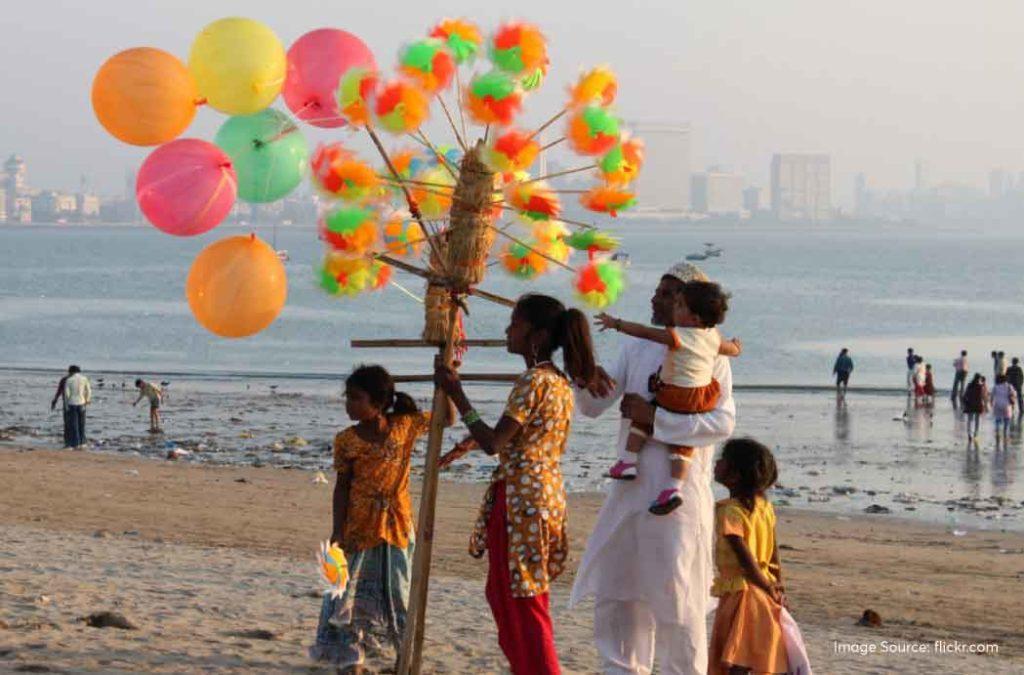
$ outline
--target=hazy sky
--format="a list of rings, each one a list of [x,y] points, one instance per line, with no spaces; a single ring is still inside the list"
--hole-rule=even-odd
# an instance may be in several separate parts
[[[835,198],[848,205],[854,173],[865,171],[872,187],[910,187],[915,157],[927,161],[931,181],[955,180],[984,185],[989,168],[1024,169],[1024,40],[1024,3],[1014,0],[858,0],[641,0],[606,9],[608,2],[532,0],[496,4],[457,0],[441,3],[387,0],[383,2],[223,1],[65,2],[12,0],[0,17],[0,35],[6,60],[0,78],[6,102],[0,134],[0,154],[20,153],[30,162],[30,182],[36,186],[74,188],[84,172],[101,192],[121,191],[125,168],[140,163],[147,151],[122,145],[104,132],[94,119],[88,99],[92,77],[103,60],[123,48],[154,45],[186,58],[191,39],[205,23],[224,16],[241,15],[264,21],[277,31],[286,47],[303,32],[320,27],[340,27],[360,35],[388,69],[401,42],[419,36],[441,15],[467,15],[489,30],[502,18],[523,18],[540,24],[551,40],[552,72],[543,92],[529,100],[527,121],[543,119],[561,100],[563,88],[584,65],[610,63],[620,76],[620,111],[628,120],[687,121],[692,125],[691,167],[722,164],[743,172],[753,184],[766,185],[772,151],[825,151],[833,156]],[[223,116],[204,108],[187,135],[211,138]]]

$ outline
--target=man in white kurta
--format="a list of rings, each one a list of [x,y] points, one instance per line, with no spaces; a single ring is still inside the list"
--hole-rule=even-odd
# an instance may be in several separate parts
[[[659,409],[654,414],[653,433],[639,455],[637,480],[613,482],[588,542],[577,574],[570,601],[572,607],[590,595],[595,597],[595,637],[606,674],[650,674],[656,659],[663,675],[705,674],[707,667],[706,616],[709,610],[712,575],[713,500],[711,485],[714,445],[730,437],[735,421],[731,370],[728,358],[718,357],[713,371],[722,391],[716,410],[706,414],[678,415]],[[650,401],[648,382],[664,361],[666,346],[625,335],[617,360],[607,372],[616,385],[607,396],[599,398],[578,390],[577,410],[586,416],[597,417],[630,393]],[[669,472],[668,444],[692,446],[696,449],[684,483],[683,504],[668,515],[653,515],[647,510]],[[704,276],[690,264],[675,265],[662,281],[652,301],[658,321],[657,301],[664,287]],[[624,447],[631,420],[622,418],[617,443]]]

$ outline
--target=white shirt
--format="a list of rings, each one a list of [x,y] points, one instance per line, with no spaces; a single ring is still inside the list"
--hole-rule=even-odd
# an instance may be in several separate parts
[[[726,440],[734,430],[735,414],[729,358],[717,357],[713,373],[722,388],[717,408],[708,414],[674,414],[659,408],[655,414],[653,433],[639,455],[637,481],[612,481],[580,564],[570,599],[570,607],[593,595],[601,599],[640,601],[649,605],[658,621],[692,626],[693,649],[707,661],[703,627],[709,607],[712,576],[713,497],[711,487],[714,444]],[[577,391],[577,412],[593,418],[616,405],[623,393],[637,393],[649,400],[648,379],[662,365],[667,349],[664,345],[625,335],[617,360],[607,373],[617,382],[614,391],[606,398],[596,399],[584,391]],[[647,511],[669,475],[669,459],[666,443],[696,447],[683,489],[683,504],[669,515],[655,516]],[[628,437],[630,421],[622,418],[617,443],[623,448]]]
[[[88,404],[91,400],[91,387],[88,378],[80,373],[76,373],[68,378],[65,382],[64,392],[67,405],[75,405],[79,406]]]
[[[660,375],[663,382],[676,387],[691,388],[704,387],[710,385],[713,378],[714,363],[717,358],[721,344],[721,336],[718,330],[714,328],[675,327],[669,329],[679,347],[667,350]]]

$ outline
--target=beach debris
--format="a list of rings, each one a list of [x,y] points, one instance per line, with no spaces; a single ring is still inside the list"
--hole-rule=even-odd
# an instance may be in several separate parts
[[[246,629],[242,630],[229,632],[228,634],[234,637],[269,641],[276,640],[278,636],[275,632],[265,629]]]
[[[138,476],[140,475],[138,470],[136,469],[129,469],[124,471],[125,475],[134,476]]]
[[[317,554],[318,570],[322,581],[326,584],[330,593],[333,598],[340,597],[346,588],[349,576],[348,565],[344,552],[336,543],[328,541],[322,541]]]
[[[248,431],[244,431],[239,434],[239,438],[242,439],[251,439],[255,436],[252,432]]]
[[[246,478],[242,477],[241,478],[237,478],[234,482],[239,483],[247,483],[249,482]]]
[[[891,513],[891,509],[887,507],[875,504],[872,504],[864,509],[864,512],[870,514],[887,514]]]
[[[872,627],[877,628],[883,625],[882,619],[878,612],[871,609],[865,609],[860,619],[855,624],[859,626]]]
[[[328,484],[329,482],[323,471],[318,471],[313,479],[313,484]]]
[[[300,436],[295,436],[288,438],[285,442],[286,444],[293,447],[304,447],[309,444],[307,440]]]
[[[108,538],[114,535],[108,530],[104,529],[100,529],[96,531],[91,535],[95,538],[103,539]]]
[[[967,531],[965,530],[959,529],[955,529],[951,531],[951,534],[956,537],[962,537],[967,535]]]
[[[183,458],[189,457],[192,453],[184,449],[179,447],[175,447],[168,451],[166,458],[169,460],[177,460]]]
[[[279,441],[275,441],[275,442],[271,444],[271,450],[274,452],[281,452],[285,450],[285,445]]]
[[[839,495],[850,495],[857,492],[857,488],[852,486],[833,486],[832,489],[833,493]]]
[[[102,611],[93,613],[81,619],[90,627],[99,628],[116,628],[124,630],[137,630],[137,627],[120,613],[109,611]]]

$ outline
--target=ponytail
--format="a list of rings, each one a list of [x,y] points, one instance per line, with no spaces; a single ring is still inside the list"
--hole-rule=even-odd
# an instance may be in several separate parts
[[[553,297],[537,294],[527,294],[519,299],[514,310],[534,328],[546,330],[550,337],[550,353],[558,349],[563,349],[564,369],[571,379],[590,383],[595,376],[596,366],[588,321],[585,315],[577,309],[566,309],[562,303]]]
[[[409,395],[403,392],[394,392],[391,406],[389,412],[395,415],[413,415],[418,413],[419,409],[414,399]]]
[[[562,348],[565,371],[573,381],[589,383],[593,382],[596,372],[596,366],[592,341],[587,317],[580,310],[573,308],[564,311],[561,317],[560,341],[557,346]]]

